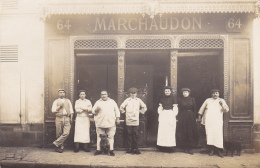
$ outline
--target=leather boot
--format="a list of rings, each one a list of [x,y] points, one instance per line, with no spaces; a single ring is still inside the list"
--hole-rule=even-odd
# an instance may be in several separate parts
[[[79,143],[75,143],[74,150],[75,153],[79,152]]]

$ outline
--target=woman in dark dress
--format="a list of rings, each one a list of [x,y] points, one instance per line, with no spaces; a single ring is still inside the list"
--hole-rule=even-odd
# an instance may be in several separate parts
[[[182,97],[178,99],[178,103],[179,111],[177,118],[178,122],[177,123],[177,146],[184,148],[186,153],[193,154],[192,148],[196,146],[198,142],[198,136],[196,120],[196,112],[197,112],[195,99],[194,98],[189,96],[191,91],[189,88],[184,88],[180,91],[182,92]]]

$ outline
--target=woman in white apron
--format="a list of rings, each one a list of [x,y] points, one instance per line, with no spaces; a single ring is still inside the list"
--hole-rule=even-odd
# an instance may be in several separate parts
[[[164,89],[164,96],[161,98],[158,109],[159,117],[158,121],[159,121],[158,129],[157,144],[159,149],[163,151],[166,151],[171,152],[176,145],[176,140],[175,136],[176,130],[176,116],[178,113],[178,109],[177,102],[176,98],[172,96],[171,91],[171,87],[167,86]]]
[[[211,149],[209,154],[211,157],[214,153],[214,149],[217,152],[220,157],[224,157],[221,151],[223,148],[223,112],[228,112],[229,108],[226,103],[224,99],[220,98],[219,97],[219,90],[215,89],[213,89],[212,91],[211,89],[211,94],[212,98],[209,98],[205,100],[198,113],[199,113],[199,120],[201,120],[201,116],[203,115],[201,124],[205,125],[206,134],[207,138],[207,145],[209,145]]]
[[[75,103],[75,109],[77,116],[76,115],[75,128],[75,132],[74,139],[75,147],[74,152],[78,152],[79,150],[79,144],[82,143],[84,144],[84,149],[86,152],[90,152],[90,121],[89,117],[91,113],[92,107],[92,106],[91,102],[87,99],[85,99],[86,95],[86,91],[84,90],[80,90],[79,93],[79,97],[80,97]]]

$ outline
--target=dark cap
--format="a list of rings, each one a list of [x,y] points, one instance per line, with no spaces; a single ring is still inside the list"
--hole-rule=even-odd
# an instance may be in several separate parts
[[[137,93],[138,89],[137,91],[137,88],[133,87],[129,89],[129,92],[132,93]]]
[[[188,88],[183,88],[182,87],[181,92],[185,91],[189,91],[187,92],[191,93],[191,90]]]
[[[217,89],[212,89],[210,92],[210,93],[215,92],[219,92],[219,90]]]
[[[66,90],[64,89],[58,89],[58,92],[63,91],[66,93]]]

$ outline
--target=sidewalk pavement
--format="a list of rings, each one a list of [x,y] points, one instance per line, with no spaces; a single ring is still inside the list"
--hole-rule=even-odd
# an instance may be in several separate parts
[[[260,168],[260,153],[251,154],[242,152],[241,156],[234,155],[234,157],[228,156],[221,158],[216,155],[212,156],[208,156],[208,154],[197,151],[192,155],[184,153],[180,150],[178,150],[173,153],[163,153],[154,148],[147,148],[141,149],[142,153],[141,155],[126,154],[125,151],[115,151],[115,156],[100,155],[94,156],[95,149],[90,152],[81,151],[75,154],[72,149],[67,149],[62,153],[57,153],[51,148],[43,148],[21,147],[0,147],[0,168],[57,168],[71,168],[75,167],[79,168],[90,167],[191,167],[214,168],[220,167],[221,168]]]

